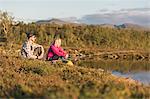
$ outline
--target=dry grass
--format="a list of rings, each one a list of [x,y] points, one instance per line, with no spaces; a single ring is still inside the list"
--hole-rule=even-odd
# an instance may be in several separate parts
[[[129,79],[121,78],[114,76],[107,72],[100,69],[84,68],[85,67],[73,66],[69,66],[63,63],[53,64],[47,61],[35,60],[31,60],[21,59],[19,56],[11,54],[9,57],[7,53],[4,53],[0,55],[0,97],[4,97],[27,98],[31,97],[46,98],[65,98],[63,99],[70,98],[77,99],[77,98],[81,99],[86,98],[149,98],[150,96],[150,87],[148,86],[144,86],[136,82]]]

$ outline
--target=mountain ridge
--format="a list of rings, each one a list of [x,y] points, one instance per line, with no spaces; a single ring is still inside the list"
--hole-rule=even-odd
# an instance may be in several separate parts
[[[106,23],[102,24],[90,24],[82,23],[78,22],[81,20],[76,20],[78,19],[74,18],[71,20],[72,17],[68,18],[69,19],[65,18],[58,19],[60,18],[54,18],[47,20],[39,20],[34,23],[39,24],[55,24],[60,25],[67,24],[80,25],[84,25],[82,24],[87,25],[98,25],[102,27],[117,28],[119,29],[124,28],[138,29],[139,31],[139,29],[142,30],[150,30],[150,28],[145,26],[140,25],[138,24],[128,23],[116,24],[118,25],[114,24],[104,24]]]

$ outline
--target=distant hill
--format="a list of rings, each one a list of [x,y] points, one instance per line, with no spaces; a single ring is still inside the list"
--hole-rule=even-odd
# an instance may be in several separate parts
[[[100,24],[101,27],[116,28],[121,29],[125,28],[139,30],[150,30],[150,28],[146,27],[136,24],[129,23],[125,23],[120,25],[106,24]]]
[[[56,24],[60,25],[65,24],[70,24],[68,22],[60,20],[61,19],[57,19],[53,18],[54,19],[46,20],[40,20],[35,23],[40,24]]]
[[[59,25],[68,24],[79,25],[79,23],[75,22],[65,21],[67,20],[52,18],[54,19],[46,20],[40,20],[35,23],[40,24],[55,24]]]
[[[79,19],[75,17],[67,17],[65,18],[61,18],[61,20],[71,23],[75,23],[80,24],[81,23]]]
[[[139,30],[150,30],[150,28],[142,26],[137,24],[125,23],[124,24],[118,25],[114,25],[114,27],[119,28],[129,28]]]
[[[111,24],[100,24],[101,27],[106,27],[111,28],[115,28],[115,25]]]
[[[64,18],[60,19],[54,18],[53,19],[47,20],[40,20],[35,23],[40,24],[54,24],[61,25],[66,24],[81,25],[86,25],[86,23],[80,23],[80,21],[75,19],[76,18],[72,18],[72,21],[71,18],[66,18],[68,19]],[[108,24],[99,24],[99,26],[104,27],[112,28],[116,28],[120,29],[123,28],[127,28],[139,30],[150,30],[150,28],[146,27],[136,24],[129,23],[125,23],[120,25]]]

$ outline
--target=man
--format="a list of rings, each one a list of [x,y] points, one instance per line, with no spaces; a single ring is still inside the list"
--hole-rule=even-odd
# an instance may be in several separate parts
[[[35,35],[31,33],[27,33],[27,38],[28,38],[26,42],[24,43],[22,47],[21,54],[24,58],[33,59],[42,59],[44,55],[44,50],[43,46],[40,45],[35,43],[36,39]]]

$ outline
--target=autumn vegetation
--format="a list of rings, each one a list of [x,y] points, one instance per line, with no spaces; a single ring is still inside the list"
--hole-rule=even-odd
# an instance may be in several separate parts
[[[81,61],[77,62],[74,66],[69,66],[63,63],[59,62],[56,64],[52,64],[48,61],[38,60],[29,60],[21,58],[19,52],[22,44],[26,39],[26,33],[29,32],[35,33],[37,37],[37,43],[42,44],[46,51],[53,38],[57,32],[63,40],[62,46],[69,50],[69,48],[76,49],[92,49],[114,50],[141,50],[147,52],[149,56],[150,44],[150,31],[144,30],[139,30],[124,28],[118,28],[102,27],[98,25],[94,25],[68,24],[61,25],[53,23],[54,24],[37,24],[36,22],[30,23],[18,22],[16,23],[13,18],[6,12],[0,11],[0,97],[28,98],[33,98],[68,99],[84,99],[91,98],[89,99],[98,98],[110,98],[114,99],[119,98],[119,99],[124,98],[124,99],[131,98],[150,98],[150,86],[146,86],[135,81],[130,79],[123,78],[117,77],[113,75],[105,69],[104,71],[99,67],[90,63],[90,61]],[[150,68],[147,64],[145,68]],[[76,52],[71,52],[74,54]]]

